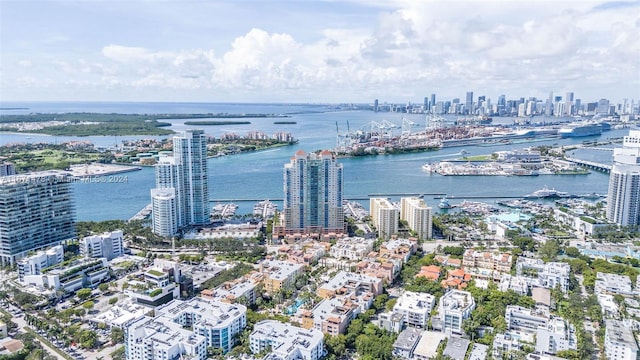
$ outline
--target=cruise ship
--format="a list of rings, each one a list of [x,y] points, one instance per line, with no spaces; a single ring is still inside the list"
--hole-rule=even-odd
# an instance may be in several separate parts
[[[603,123],[585,122],[579,122],[577,123],[572,123],[562,127],[558,130],[558,134],[563,138],[574,137],[581,137],[599,135],[603,132]]]

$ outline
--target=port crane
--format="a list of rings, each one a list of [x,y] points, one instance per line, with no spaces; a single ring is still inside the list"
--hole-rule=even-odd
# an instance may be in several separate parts
[[[436,129],[438,129],[444,127],[445,118],[444,117],[432,114],[427,114],[425,121],[425,130]]]
[[[403,138],[407,136],[411,135],[412,128],[418,124],[412,121],[405,117],[403,117],[402,120],[402,136]]]

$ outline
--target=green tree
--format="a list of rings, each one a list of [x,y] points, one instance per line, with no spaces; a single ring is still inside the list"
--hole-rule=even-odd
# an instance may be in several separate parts
[[[103,291],[103,293],[108,291],[110,287],[109,288],[109,284],[105,283],[101,283],[98,287],[98,288],[102,293]]]
[[[84,288],[82,289],[81,289],[76,292],[76,296],[81,300],[85,300],[91,296],[92,290],[88,288]]]

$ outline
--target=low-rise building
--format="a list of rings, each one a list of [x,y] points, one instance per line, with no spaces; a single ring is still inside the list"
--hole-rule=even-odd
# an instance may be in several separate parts
[[[521,295],[527,295],[529,292],[529,283],[526,278],[521,277],[517,276],[513,276],[509,274],[502,274],[500,282],[498,285],[498,289],[503,292],[510,290],[512,290]]]
[[[426,293],[421,293],[406,291],[398,298],[396,303],[393,308],[393,313],[405,316],[404,317],[404,321],[407,325],[419,328],[426,328],[432,309],[433,310],[435,303],[435,298],[433,295]]]
[[[125,290],[125,294],[137,303],[153,307],[162,305],[171,302],[172,300],[180,298],[180,289],[175,282],[171,281],[172,277],[170,272],[157,267],[153,267],[145,271],[143,275],[144,281],[134,280],[127,283],[128,286]]]
[[[636,360],[638,357],[639,351],[636,339],[631,329],[625,326],[621,321],[611,320],[606,320],[605,324],[606,328],[605,333],[605,355],[608,360]]]
[[[153,318],[145,316],[131,321],[125,327],[125,351],[127,360],[141,360],[152,359],[165,360],[178,359],[185,356],[195,360],[207,360],[207,354],[206,350],[207,346],[205,337],[183,328],[180,324],[169,321],[163,318]]]
[[[545,354],[552,354],[552,355],[564,350],[577,350],[577,340],[575,328],[565,320],[559,317],[552,317],[545,326],[542,326],[537,329],[536,338],[536,351]]]
[[[505,312],[505,321],[507,325],[507,329],[513,331],[521,331],[535,333],[539,327],[546,327],[548,322],[548,314],[539,313],[532,309],[529,309],[514,305],[507,305]]]
[[[385,331],[396,333],[400,333],[404,327],[404,315],[390,311],[388,312],[380,313],[375,321],[375,324],[382,329],[387,330]]]
[[[518,351],[521,349],[521,345],[519,341],[508,333],[502,333],[494,335],[494,340],[492,346],[492,359],[502,359],[504,355]]]
[[[368,239],[360,237],[346,237],[338,240],[330,249],[330,256],[337,258],[345,258],[351,260],[362,260],[367,254],[373,250],[374,239]]]
[[[447,338],[445,334],[436,332],[428,331],[424,331],[414,351],[414,359],[419,360],[429,360],[433,358],[437,355],[437,351],[440,344],[443,341]]]
[[[476,304],[471,294],[467,291],[451,290],[440,298],[438,308],[438,312],[442,325],[442,331],[446,333],[451,333],[460,335],[464,334],[462,327],[463,320],[469,318]]]
[[[253,330],[249,336],[250,348],[253,354],[260,353],[269,350],[269,355],[273,355],[278,359],[320,360],[326,353],[324,347],[324,336],[322,332],[314,329],[305,329],[286,324],[273,320],[265,320],[255,324]]]
[[[400,333],[397,338],[393,345],[393,350],[392,354],[397,357],[400,357],[406,359],[411,359],[420,339],[423,331],[415,328],[407,328]]]
[[[349,293],[369,293],[373,296],[381,294],[383,290],[382,279],[372,277],[345,271],[341,271],[327,282],[318,288],[317,295],[323,298],[328,298]]]
[[[523,276],[530,279],[532,282],[531,286],[535,285],[550,289],[554,289],[558,285],[562,291],[566,293],[569,287],[569,278],[570,268],[569,264],[560,262],[552,262],[546,263],[540,259],[534,259],[522,257],[519,257],[516,263],[516,272],[518,276]]]
[[[178,324],[183,327],[191,327],[194,333],[204,337],[205,338],[207,347],[221,348],[226,353],[232,349],[236,341],[236,334],[239,334],[246,326],[246,316],[247,308],[239,304],[228,304],[213,300],[209,300],[198,297],[194,297],[186,301],[179,300],[175,300],[155,309],[156,320],[160,319],[165,323],[173,323]]]
[[[60,263],[46,269],[43,269],[39,275],[25,275],[22,282],[27,285],[33,285],[39,288],[46,289],[63,290],[68,293],[74,292],[85,287],[96,287],[102,282],[109,278],[109,268],[106,258],[100,258],[96,259],[78,259],[68,264]]]
[[[464,252],[462,265],[466,268],[476,268],[499,271],[497,272],[507,273],[511,271],[512,262],[513,258],[511,254],[485,251],[480,251],[472,249],[469,249]]]
[[[243,304],[250,305],[254,304],[256,299],[256,295],[255,291],[256,287],[256,283],[252,281],[250,277],[243,277],[241,278],[225,282],[215,289],[201,292],[202,296],[206,296],[223,302],[232,303],[238,302]]]
[[[428,265],[430,266],[422,266],[420,272],[415,276],[418,277],[424,277],[430,280],[434,281],[438,281],[439,278],[441,273],[441,268],[437,266],[433,265]]]
[[[630,278],[626,275],[622,275],[598,272],[597,271],[595,284],[594,289],[596,294],[608,294],[633,295],[633,291],[632,284]]]
[[[361,309],[357,304],[342,298],[333,298],[323,300],[315,306],[313,310],[302,313],[302,326],[307,329],[315,329],[330,335],[336,335],[345,333],[350,321],[358,315]]]
[[[379,253],[383,256],[387,254],[392,255],[397,255],[401,258],[403,263],[406,263],[409,259],[417,250],[417,239],[413,238],[406,239],[404,238],[396,238],[383,243],[380,246]]]
[[[64,250],[62,245],[57,245],[42,251],[39,251],[35,254],[21,259],[17,261],[18,274],[20,282],[24,282],[25,276],[34,275],[41,275],[42,270],[60,263],[64,261]]]
[[[443,357],[448,357],[452,359],[464,359],[466,355],[467,350],[471,342],[468,340],[458,337],[450,337],[445,348],[443,352]]]
[[[124,254],[123,238],[123,234],[122,230],[117,230],[112,232],[108,232],[98,235],[87,236],[79,240],[80,255],[90,258],[99,258],[103,257],[111,260]]]
[[[265,260],[260,265],[260,271],[265,275],[263,283],[265,291],[273,294],[283,288],[295,286],[293,285],[297,277],[303,273],[304,265],[285,261],[273,260]]]

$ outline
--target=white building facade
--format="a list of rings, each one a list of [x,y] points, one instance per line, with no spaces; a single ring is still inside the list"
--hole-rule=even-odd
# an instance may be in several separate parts
[[[407,221],[409,228],[413,231],[417,233],[418,238],[423,239],[428,239],[432,238],[432,208],[427,206],[424,200],[416,197],[407,197],[409,198],[401,197],[400,219],[406,221]]]
[[[607,220],[623,226],[636,226],[640,225],[640,130],[630,130],[629,136],[624,137],[623,142],[623,147],[614,149],[613,162],[613,166],[610,175],[607,206]]]
[[[112,232],[108,232],[98,235],[87,236],[79,240],[80,254],[86,257],[95,258],[105,257],[107,260],[111,260],[124,254],[123,238],[123,234],[122,230],[117,230]]]
[[[378,237],[384,239],[389,239],[390,237],[398,232],[399,211],[387,198],[370,198],[370,213],[372,222],[378,232]]]

